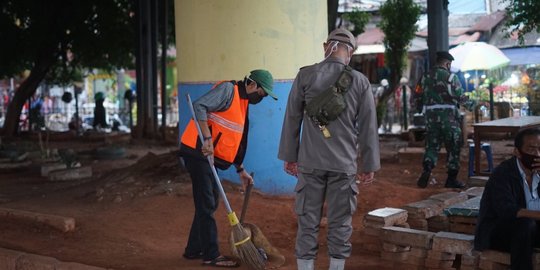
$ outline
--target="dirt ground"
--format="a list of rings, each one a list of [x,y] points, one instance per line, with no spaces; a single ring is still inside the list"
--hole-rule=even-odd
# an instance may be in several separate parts
[[[65,262],[74,262],[114,269],[149,269],[153,270],[196,269],[214,269],[201,266],[201,261],[190,261],[182,258],[194,210],[191,192],[191,182],[186,173],[179,165],[174,146],[142,141],[131,142],[123,145],[126,151],[124,158],[109,160],[96,159],[92,150],[105,143],[70,140],[51,143],[51,147],[75,149],[83,165],[92,166],[94,175],[91,179],[75,182],[51,182],[40,176],[40,167],[37,163],[24,170],[0,172],[0,207],[11,208],[72,217],[76,219],[77,226],[75,232],[63,233],[43,225],[15,220],[1,220],[0,225],[0,247],[53,257]],[[437,182],[424,189],[416,188],[416,179],[421,171],[421,162],[419,158],[398,159],[398,150],[408,145],[396,137],[381,137],[382,168],[376,175],[376,181],[368,186],[361,186],[358,208],[353,220],[354,230],[352,237],[353,251],[345,269],[395,269],[390,265],[386,265],[376,256],[361,249],[363,232],[362,219],[367,212],[382,207],[397,207],[426,198],[433,194],[448,191],[443,187],[446,176],[444,162],[440,162],[433,174]],[[252,195],[246,221],[257,225],[274,246],[286,256],[286,263],[280,268],[285,270],[296,269],[294,253],[294,243],[296,231],[296,219],[293,210],[294,197],[290,196],[272,196],[256,191]],[[228,243],[230,229],[222,203],[216,215],[218,221],[221,250],[224,255],[232,254]],[[239,213],[244,195],[237,185],[225,182],[225,189],[232,206]],[[512,152],[511,140],[492,141],[496,165]],[[316,269],[328,269],[328,260],[326,253],[326,229],[323,224],[320,236],[320,249]],[[462,166],[459,179],[466,180],[468,149],[464,148],[462,152]],[[17,141],[18,144],[36,144],[28,141]]]

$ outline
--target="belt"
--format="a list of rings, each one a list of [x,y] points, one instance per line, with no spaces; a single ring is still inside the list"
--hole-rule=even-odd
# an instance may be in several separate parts
[[[426,110],[443,109],[455,109],[456,107],[455,105],[445,104],[437,104],[435,105],[430,105],[425,107]]]

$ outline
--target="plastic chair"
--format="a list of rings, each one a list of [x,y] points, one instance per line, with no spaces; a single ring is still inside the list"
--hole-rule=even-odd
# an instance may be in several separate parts
[[[491,173],[493,170],[493,160],[491,146],[489,143],[481,143],[481,151],[485,152],[488,164],[488,168],[485,172]],[[475,175],[474,169],[475,151],[475,147],[474,143],[470,143],[469,146],[469,164],[468,176],[472,176]]]

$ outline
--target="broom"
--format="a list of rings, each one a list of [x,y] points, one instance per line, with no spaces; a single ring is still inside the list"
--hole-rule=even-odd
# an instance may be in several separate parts
[[[238,252],[239,259],[248,266],[248,268],[256,270],[261,270],[265,269],[265,263],[259,252],[252,242],[250,237],[239,221],[236,215],[232,210],[220,181],[211,156],[207,156],[207,159],[210,165],[214,178],[224,202],[230,224],[232,227],[232,233],[234,244]],[[204,142],[203,136],[197,119],[194,110],[190,96],[186,94],[188,104],[195,124],[197,129],[199,138],[201,142]]]

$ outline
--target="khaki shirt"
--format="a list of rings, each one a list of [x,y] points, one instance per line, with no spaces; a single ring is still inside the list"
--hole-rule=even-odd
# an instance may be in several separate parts
[[[337,119],[331,122],[327,127],[331,134],[331,138],[325,138],[319,128],[307,116],[304,112],[304,106],[313,98],[335,83],[345,66],[339,59],[331,57],[320,63],[302,68],[297,75],[290,91],[284,119],[279,148],[278,159],[289,162],[298,162],[299,170],[317,169],[354,174],[358,172],[376,172],[380,167],[379,145],[375,106],[370,84],[367,78],[358,71],[353,71],[353,81],[350,88],[345,94],[346,108]],[[361,168],[357,169],[357,158]]]

